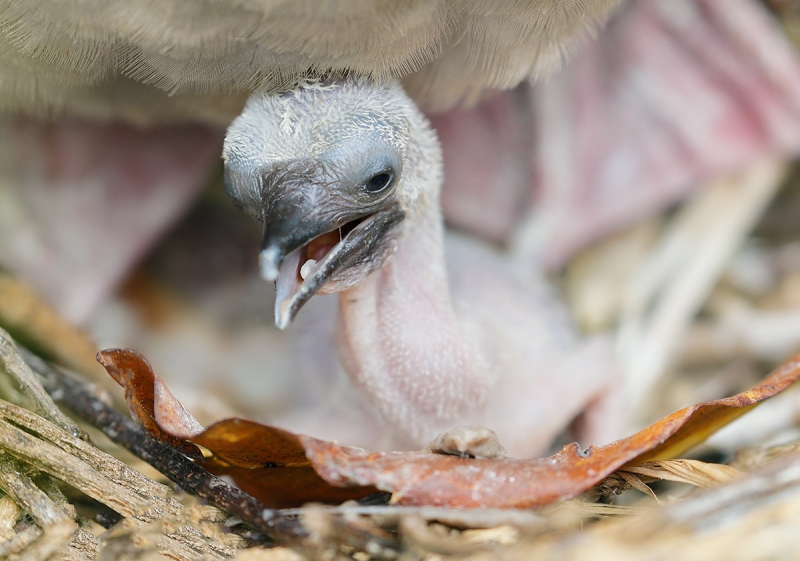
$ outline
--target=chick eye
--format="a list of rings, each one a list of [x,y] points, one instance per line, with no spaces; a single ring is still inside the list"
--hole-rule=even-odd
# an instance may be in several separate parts
[[[390,185],[394,178],[394,173],[390,172],[382,172],[375,175],[368,180],[365,184],[365,189],[370,193],[377,193],[383,190]]]

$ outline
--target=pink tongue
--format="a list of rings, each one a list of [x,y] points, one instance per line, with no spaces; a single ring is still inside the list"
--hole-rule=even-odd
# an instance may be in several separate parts
[[[307,259],[312,259],[316,261],[319,261],[323,259],[336,244],[326,244],[328,243],[318,246],[311,251],[307,251]]]
[[[335,230],[319,236],[307,244],[306,249],[306,258],[318,261],[322,260],[327,254],[341,239],[341,230]]]

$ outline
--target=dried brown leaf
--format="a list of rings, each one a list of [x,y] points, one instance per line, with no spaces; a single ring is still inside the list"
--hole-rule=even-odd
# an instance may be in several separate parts
[[[346,498],[335,492],[352,497],[364,496],[375,489],[392,492],[394,504],[467,508],[530,508],[577,496],[621,468],[677,456],[705,439],[713,432],[789,386],[800,377],[800,360],[800,355],[787,362],[754,388],[729,398],[706,402],[680,410],[631,436],[602,447],[590,447],[585,451],[573,442],[552,457],[532,459],[491,458],[468,458],[424,452],[372,452],[358,448],[343,446],[240,419],[223,420],[204,431],[190,436],[192,441],[208,448],[216,455],[206,463],[211,471],[228,474],[244,489],[269,504],[289,506],[311,500],[332,502]],[[110,350],[99,353],[101,361],[125,388],[133,413],[144,417],[143,425],[148,428],[160,417],[174,417],[174,402],[166,399],[154,405],[156,385],[162,384],[145,360],[133,351]],[[164,435],[163,427],[157,427],[152,436]]]
[[[194,460],[202,460],[203,456],[199,448],[184,439],[172,435],[163,428],[156,419],[155,409],[158,398],[169,401],[168,405],[162,408],[170,412],[164,416],[165,424],[181,435],[196,434],[199,423],[191,417],[172,395],[160,379],[151,375],[152,369],[146,359],[137,352],[122,350],[113,350],[97,352],[97,360],[117,383],[124,388],[126,401],[133,416],[151,436],[177,449]]]

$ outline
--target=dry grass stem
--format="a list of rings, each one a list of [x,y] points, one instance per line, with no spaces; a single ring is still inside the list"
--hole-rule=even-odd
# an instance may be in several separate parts
[[[391,506],[387,505],[369,506],[359,504],[355,502],[348,502],[338,506],[315,505],[315,509],[332,514],[368,516],[372,517],[382,525],[395,524],[402,518],[409,516],[415,516],[427,521],[438,521],[455,527],[474,528],[492,528],[504,525],[513,525],[517,527],[532,529],[546,525],[547,521],[543,516],[532,511],[509,509],[455,509],[436,507]],[[305,508],[283,509],[281,513],[287,515],[300,515],[305,513]]]
[[[28,365],[23,359],[10,335],[0,327],[0,357],[7,373],[15,381],[26,396],[32,400],[33,409],[40,415],[76,436],[83,436],[83,431],[71,420],[58,409],[51,397],[44,389]]]
[[[27,511],[38,525],[44,528],[70,518],[45,492],[38,488],[30,478],[22,472],[22,469],[16,461],[6,453],[0,456],[0,488],[19,505]]]
[[[706,488],[718,486],[729,482],[742,475],[742,471],[727,465],[709,463],[696,460],[684,459],[676,459],[645,463],[637,466],[631,466],[620,470],[620,474],[628,473],[655,479],[686,483],[699,487]]]
[[[660,242],[627,287],[619,331],[619,347],[627,381],[628,402],[640,407],[649,402],[650,393],[670,363],[681,337],[719,279],[732,255],[755,225],[781,185],[786,173],[786,163],[781,160],[767,160],[753,166],[741,174],[716,180],[686,205],[674,219]]]
[[[758,468],[768,465],[778,459],[793,453],[800,451],[800,442],[793,442],[787,444],[765,447],[760,446],[739,450],[730,465],[742,471],[752,471]]]
[[[631,487],[651,497],[660,505],[661,502],[652,489],[650,489],[643,480],[636,476],[623,470],[621,470],[616,473],[626,483]]]
[[[0,400],[0,418],[10,421],[29,432],[36,434],[44,440],[56,446],[73,457],[87,464],[101,475],[116,484],[133,489],[144,496],[155,505],[172,512],[181,508],[180,503],[175,500],[172,492],[169,488],[146,477],[115,458],[101,451],[91,444],[74,436],[22,407]]]
[[[795,526],[800,513],[800,456],[794,455],[758,471],[730,482],[724,486],[709,490],[663,507],[641,512],[639,516],[609,519],[585,528],[580,534],[547,535],[509,552],[503,559],[529,559],[566,561],[588,559],[612,559],[619,561],[674,559],[701,560],[715,559],[736,560],[769,559],[796,559],[800,553],[800,536]]]
[[[151,501],[128,488],[114,482],[99,473],[87,463],[50,443],[38,439],[26,432],[5,421],[0,421],[0,446],[18,459],[67,483],[125,516],[136,517],[145,521],[164,514],[163,508],[154,507]]]

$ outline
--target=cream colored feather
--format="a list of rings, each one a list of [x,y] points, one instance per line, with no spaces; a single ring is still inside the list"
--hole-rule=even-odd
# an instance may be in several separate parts
[[[193,118],[219,123],[227,122],[238,112],[243,96],[220,95],[262,88],[277,92],[304,77],[353,73],[381,80],[403,75],[410,94],[426,108],[441,109],[476,99],[485,87],[509,88],[526,79],[537,78],[556,70],[565,56],[619,0],[70,0],[0,0],[0,112],[41,114],[64,111],[89,116],[115,116],[137,121]],[[137,81],[179,96],[154,95],[134,86],[132,95],[124,90]],[[216,108],[222,96],[228,100]]]

